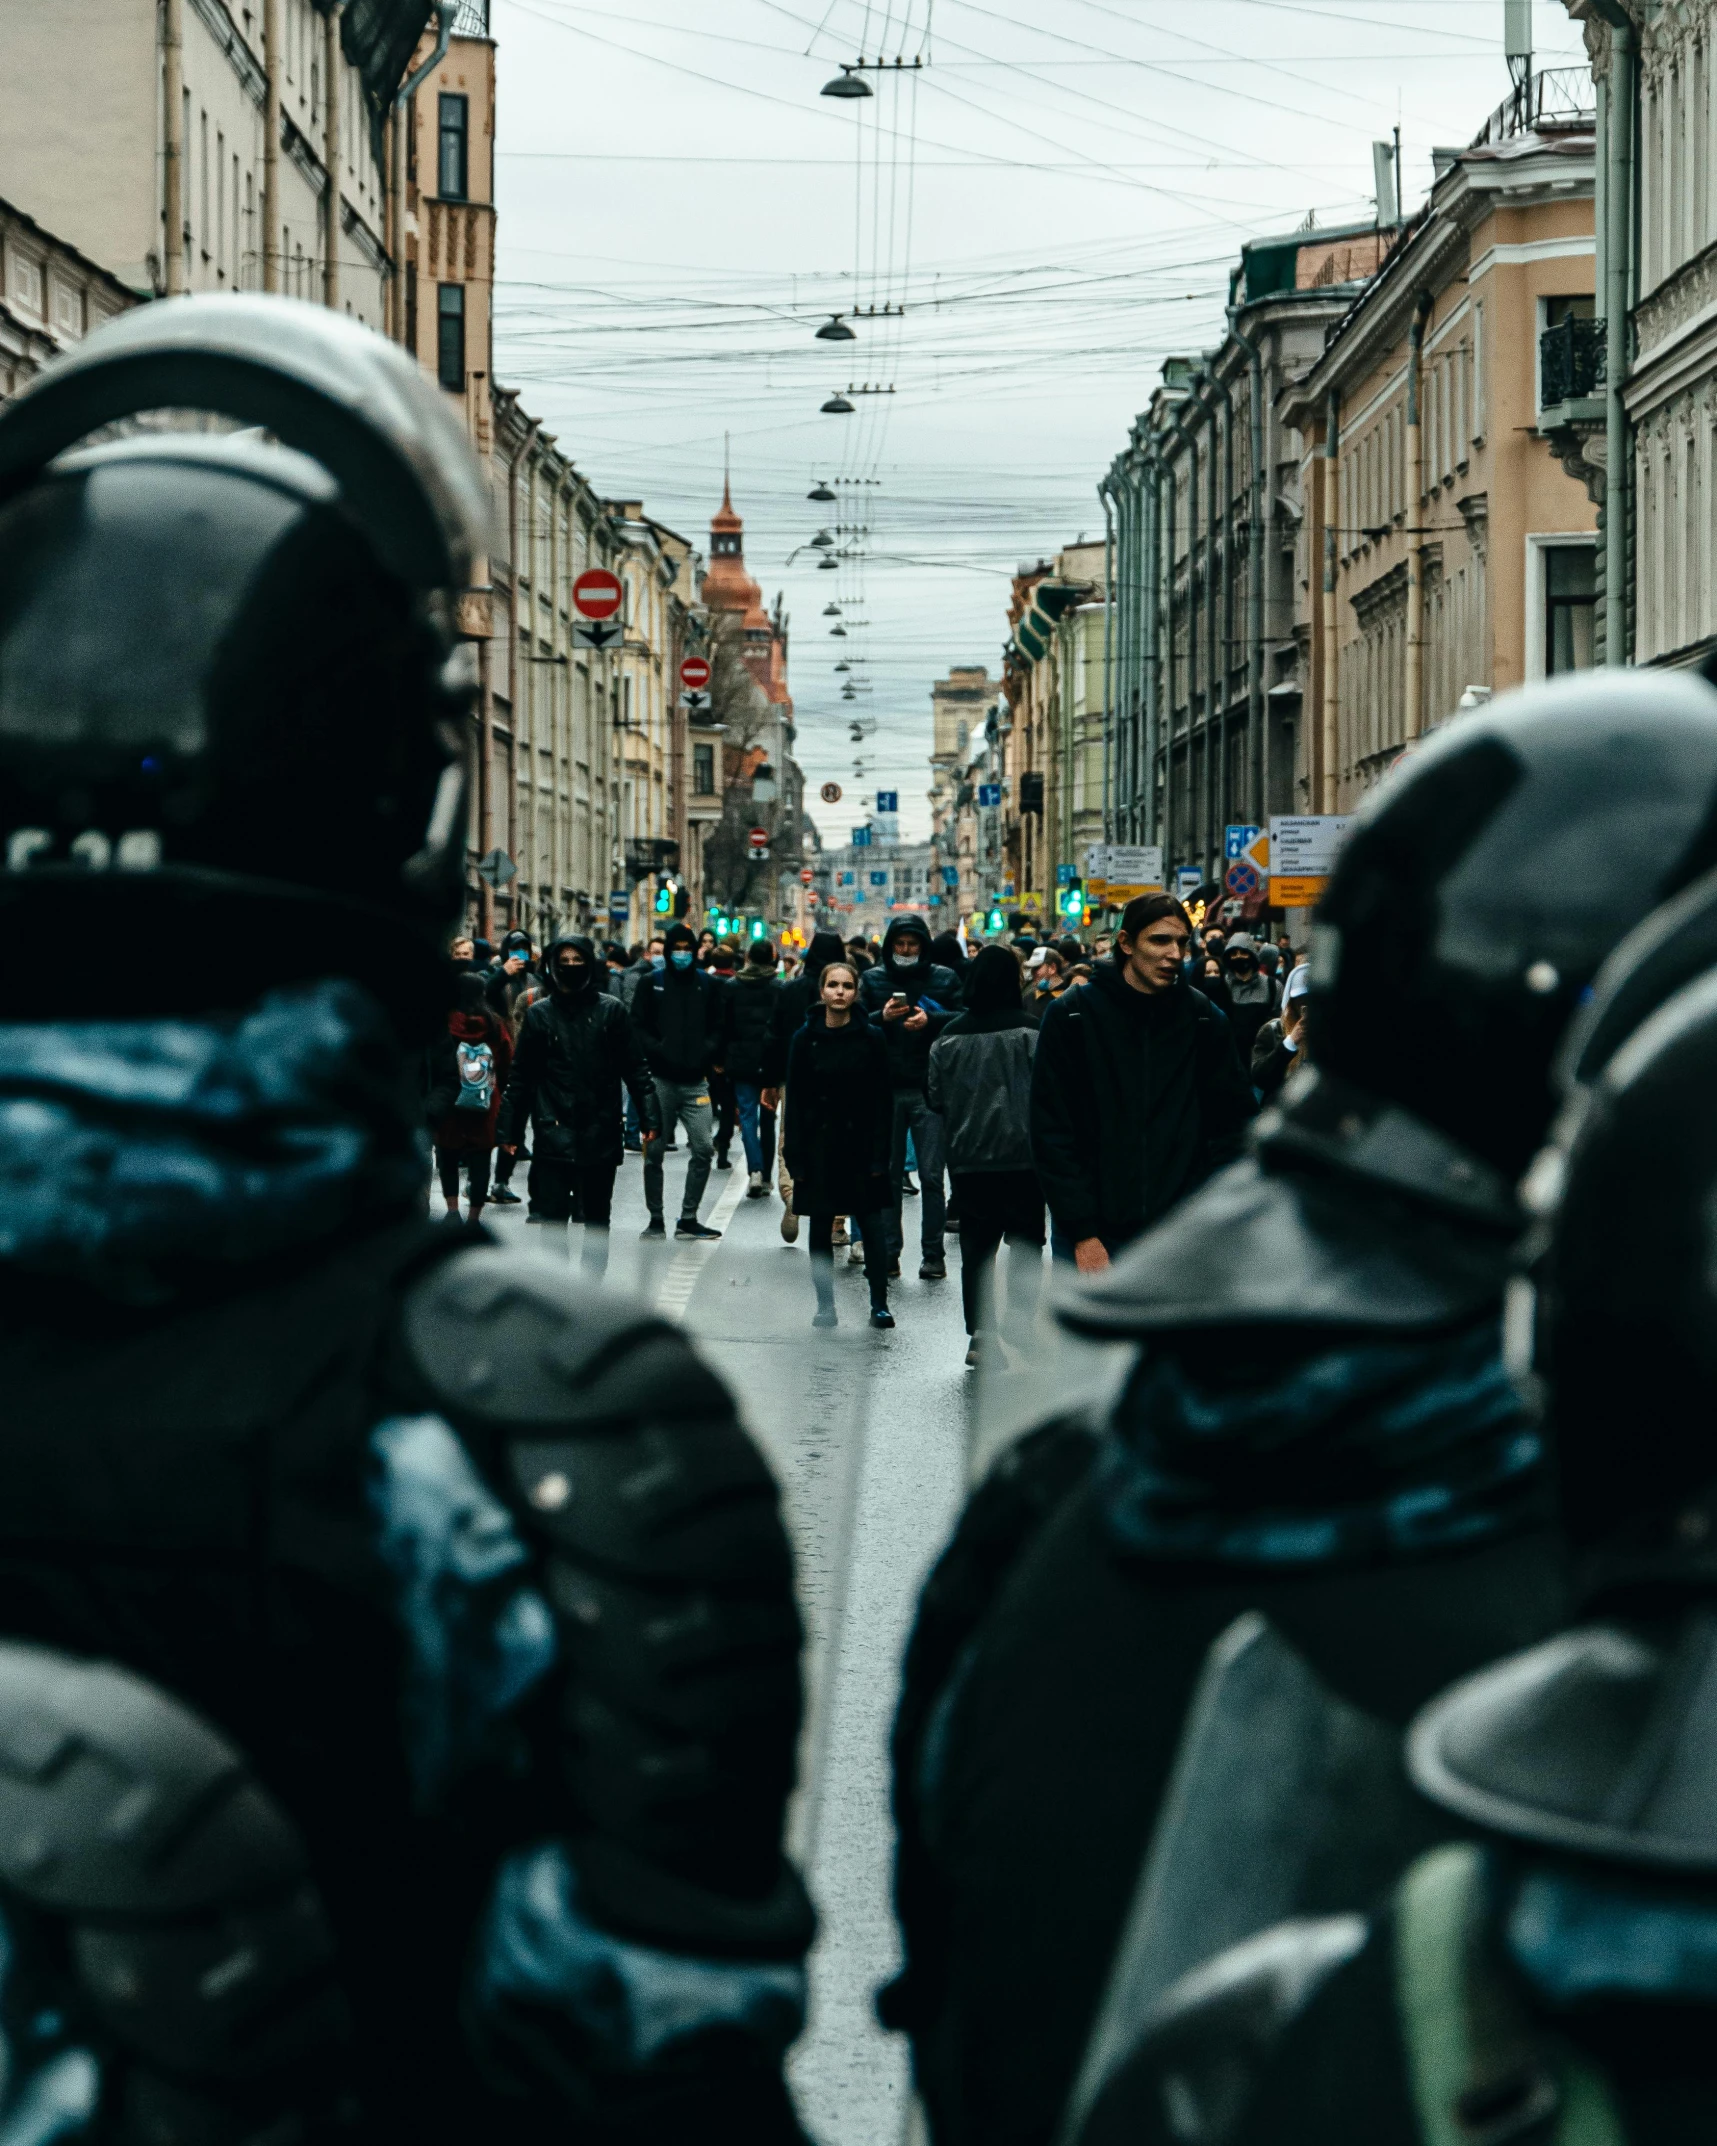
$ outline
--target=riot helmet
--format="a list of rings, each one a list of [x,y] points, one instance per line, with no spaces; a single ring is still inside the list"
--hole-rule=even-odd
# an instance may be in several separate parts
[[[1554,680],[1513,693],[1440,731],[1387,778],[1359,809],[1313,929],[1311,1051],[1320,1070],[1411,1111],[1507,1174],[1519,1174],[1542,1139],[1552,1111],[1551,1062],[1574,1009],[1606,957],[1633,925],[1717,861],[1717,691],[1693,674],[1608,669]]]
[[[30,944],[48,924],[81,937],[144,924],[177,945],[218,938],[234,956],[223,978],[197,963],[175,963],[164,1008],[161,964],[149,963],[149,1010],[195,1011],[200,988],[231,996],[234,971],[275,983],[306,975],[355,974],[396,1010],[432,1022],[446,995],[438,951],[462,899],[465,832],[458,723],[470,700],[455,636],[457,598],[489,544],[485,480],[443,399],[402,350],[325,308],[273,297],[218,296],[147,306],[102,327],[0,412],[0,879],[15,944]],[[125,979],[108,976],[107,1010],[124,1011]]]
[[[1518,1367],[1529,1366],[1553,1437],[1562,1525],[1592,1588],[1673,1586],[1678,1577],[1717,1586],[1717,1445],[1710,1428],[1717,1383],[1717,1112],[1717,972],[1688,984],[1620,1046],[1576,1113],[1569,1113],[1527,1182],[1527,1198],[1539,1221],[1529,1280],[1513,1306],[1511,1352]]]

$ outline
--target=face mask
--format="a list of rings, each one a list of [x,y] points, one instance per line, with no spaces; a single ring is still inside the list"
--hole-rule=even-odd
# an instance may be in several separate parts
[[[665,956],[659,952],[650,957],[650,966],[657,971],[661,971],[665,964]]]
[[[920,955],[896,953],[892,958],[894,966],[900,969],[910,970],[918,966],[920,959]]]
[[[673,951],[668,957],[675,968],[682,971],[690,968],[693,964],[694,956],[690,950],[681,948]]]
[[[1053,990],[1054,980],[1050,975],[1042,975],[1036,981],[1035,988],[1038,993],[1045,994]]]
[[[591,973],[587,967],[582,966],[560,965],[557,969],[557,976],[562,990],[579,991],[585,988],[590,979]]]

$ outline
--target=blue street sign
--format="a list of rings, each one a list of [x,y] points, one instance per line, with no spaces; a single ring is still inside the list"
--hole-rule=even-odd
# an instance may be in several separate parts
[[[884,871],[872,871],[869,875],[869,882],[874,887],[886,887],[888,883],[888,873]]]
[[[876,794],[876,811],[880,814],[893,814],[898,812],[898,792],[890,790],[879,790]]]
[[[856,874],[850,870],[838,874],[840,884],[849,886],[855,884]]]
[[[1176,875],[1176,891],[1183,899],[1196,894],[1205,879],[1202,872],[1197,866],[1183,866],[1178,869]]]
[[[1261,829],[1255,825],[1228,825],[1225,830],[1225,859],[1230,862],[1242,860],[1259,835]]]
[[[1057,884],[1064,886],[1071,884],[1074,874],[1072,864],[1063,864],[1056,867]]]
[[[868,826],[853,829],[851,839],[853,847],[869,847],[871,842],[871,830]]]
[[[1002,799],[1002,788],[998,782],[978,785],[977,800],[980,807],[991,808],[1000,806]]]
[[[945,865],[942,869],[942,879],[945,886],[950,889],[957,889],[959,882],[959,873],[957,868]]]

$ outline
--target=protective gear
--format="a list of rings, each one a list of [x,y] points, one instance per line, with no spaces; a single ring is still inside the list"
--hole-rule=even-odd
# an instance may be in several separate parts
[[[1327,1872],[1339,1863],[1347,1901],[1367,1899],[1365,1873],[1379,1886],[1399,1867],[1403,1847],[1435,1830],[1428,1813],[1417,1812],[1400,1771],[1398,1740],[1385,1724],[1336,1697],[1261,1616],[1243,1616],[1212,1647],[1069,2108],[1065,2129],[1074,2135],[1175,1985],[1203,1962],[1286,1920],[1327,1908]]]
[[[686,970],[692,966],[695,957],[690,949],[676,948],[668,957],[677,970]]]
[[[252,970],[281,983],[344,970],[386,998],[428,1040],[444,1015],[444,936],[463,894],[465,819],[454,729],[470,695],[452,644],[453,602],[489,541],[485,482],[435,389],[410,359],[366,329],[318,306],[236,295],[140,309],[101,327],[0,411],[0,772],[7,868],[0,885],[13,945],[35,945],[47,923],[90,944],[109,926],[115,873],[123,874],[125,913],[175,944],[207,939],[242,896]],[[160,432],[68,453],[90,431],[164,404],[209,410],[273,435]],[[230,993],[232,972],[183,963],[139,966],[153,1010],[194,1010],[212,983]],[[377,975],[364,954],[380,936],[396,955]],[[341,767],[342,810],[327,811],[327,769]],[[130,987],[108,967],[103,990],[112,1011]]]
[[[8,1713],[8,1651],[0,1645],[0,1910],[9,1944],[0,1985],[0,2137],[56,2137],[90,2112],[112,2145],[311,2136],[668,2141],[712,2135],[799,2146],[779,2060],[801,2016],[810,1909],[779,1845],[798,1737],[797,1618],[774,1489],[714,1375],[652,1314],[580,1293],[566,1272],[426,1225],[415,1029],[447,1042],[446,926],[461,893],[465,833],[446,662],[454,605],[482,539],[487,492],[436,391],[401,353],[319,307],[190,298],[127,317],[0,415],[0,761],[15,960],[34,959],[46,921],[99,947],[100,1018],[15,1028],[0,1091],[0,1383],[0,1642],[112,1660],[156,1687],[194,1758],[193,1711],[259,1786],[191,1809],[202,1831],[173,1832],[183,1773],[101,1797],[95,1861],[159,1849],[146,1872],[176,1877],[180,1842],[206,1889],[161,1927],[148,1900],[98,1900],[88,1952],[99,2035],[59,2041],[69,1970],[50,1943],[51,1999],[17,2013],[15,1963],[34,1961],[31,1891],[74,1871],[69,1839],[35,1824],[10,1784],[36,1784],[47,1817],[70,1744],[41,1707]],[[264,2058],[312,1992],[338,1985],[353,2022],[331,2094],[310,2048],[277,2109],[230,2067],[222,2017]],[[284,441],[160,433],[48,462],[70,439],[143,408],[213,408]],[[256,1838],[301,1841],[311,1877],[274,1968],[275,1873],[233,1830],[244,1812]],[[138,912],[189,944],[231,948],[224,967],[134,953]],[[617,1001],[547,996],[542,1016],[628,1029]],[[160,2026],[164,2093],[132,2095]],[[350,779],[349,811],[327,813],[327,767]]]
[[[1689,672],[1594,670],[1528,687],[1437,733],[1370,794],[1356,815],[1313,929],[1310,1051],[1323,1071],[1407,1109],[1510,1175],[1525,1169],[1549,1116],[1548,1067],[1576,1003],[1626,929],[1717,861],[1717,691]],[[1435,1048],[1405,1048],[1414,1035],[1434,1039]]]

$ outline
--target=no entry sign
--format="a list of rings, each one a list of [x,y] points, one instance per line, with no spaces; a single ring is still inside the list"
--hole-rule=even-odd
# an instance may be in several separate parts
[[[623,598],[622,584],[617,576],[607,569],[591,568],[577,576],[572,587],[572,598],[575,607],[583,617],[600,621],[612,618],[620,609]]]
[[[680,667],[680,682],[686,689],[699,690],[708,685],[711,675],[711,665],[706,659],[696,656],[685,658]]]

